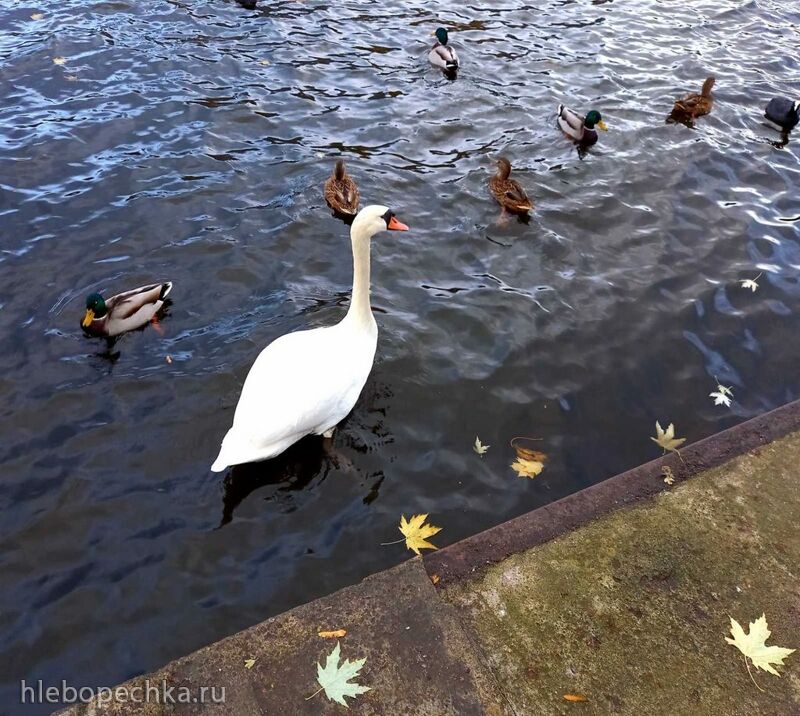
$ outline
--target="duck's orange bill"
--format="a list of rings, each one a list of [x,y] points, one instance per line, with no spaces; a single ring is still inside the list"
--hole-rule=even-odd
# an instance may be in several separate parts
[[[409,227],[396,219],[393,215],[390,220],[387,228],[390,230],[406,231],[409,230]]]
[[[81,323],[83,327],[88,327],[92,322],[94,318],[94,313],[91,309],[87,309],[84,317]]]

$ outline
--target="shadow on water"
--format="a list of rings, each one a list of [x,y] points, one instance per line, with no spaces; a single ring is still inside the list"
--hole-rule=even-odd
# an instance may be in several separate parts
[[[229,469],[223,480],[222,514],[218,529],[231,522],[236,509],[249,495],[258,490],[269,487],[273,488],[264,499],[270,502],[280,503],[282,512],[290,512],[296,509],[291,495],[321,484],[335,466],[335,456],[331,454],[331,447],[325,444],[330,442],[318,436],[309,436],[291,446],[279,456],[262,462],[239,465]]]

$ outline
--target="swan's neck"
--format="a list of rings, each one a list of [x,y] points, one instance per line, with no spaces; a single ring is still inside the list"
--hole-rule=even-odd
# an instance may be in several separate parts
[[[370,236],[364,232],[356,230],[352,235],[351,239],[353,256],[354,271],[351,301],[347,316],[350,321],[359,326],[374,326],[374,318],[371,310],[370,299]]]

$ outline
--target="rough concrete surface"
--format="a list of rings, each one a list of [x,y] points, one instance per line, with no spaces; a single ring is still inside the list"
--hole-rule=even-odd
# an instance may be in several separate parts
[[[479,549],[473,566],[467,569],[469,551],[458,545],[458,578],[442,579],[436,589],[418,558],[320,600],[304,605],[174,662],[147,678],[176,686],[225,686],[225,705],[88,705],[66,712],[73,716],[88,714],[135,714],[143,716],[230,714],[237,716],[352,713],[358,715],[429,716],[533,716],[570,713],[666,716],[785,716],[800,715],[800,651],[788,657],[781,679],[753,668],[754,685],[742,655],[725,641],[731,615],[745,626],[765,612],[773,635],[767,644],[800,648],[800,537],[800,433],[795,433],[669,488],[651,470],[641,478],[656,481],[661,492],[645,501],[615,509],[578,528],[487,566]],[[319,629],[348,629],[341,643],[343,658],[368,659],[357,681],[373,689],[351,701],[349,712],[320,693],[306,701],[317,688],[316,666],[336,643],[317,636]],[[565,702],[564,694],[586,696],[586,702]],[[243,667],[248,658],[256,659],[253,669]]]
[[[783,677],[753,671],[762,692],[750,681],[743,656],[723,640],[730,628],[729,615],[746,625],[765,612],[773,635],[768,644],[800,648],[800,435],[796,434],[701,475],[643,505],[616,511],[567,535],[493,565],[474,580],[458,583],[442,592],[447,600],[459,607],[464,628],[476,635],[490,668],[517,714],[682,714],[787,716],[800,713],[800,652],[788,657]],[[567,703],[563,694],[580,694],[590,699],[584,703]]]
[[[474,716],[485,713],[500,716],[511,712],[498,707],[485,708],[482,704],[502,703],[502,697],[492,691],[491,674],[478,667],[473,650],[458,625],[451,606],[438,598],[419,558],[370,577],[359,584],[267,620],[251,628],[169,664],[159,672],[147,676],[153,684],[165,678],[171,686],[197,689],[200,685],[225,687],[225,704],[136,705],[128,703],[92,704],[67,711],[71,716],[101,714],[152,716],[232,714],[236,716],[324,714],[346,713],[344,707],[327,699],[322,692],[307,700],[318,688],[316,667],[334,647],[337,641],[318,637],[319,630],[347,629],[347,636],[340,640],[342,659],[367,659],[356,681],[372,689],[350,701],[350,711],[359,715]],[[246,670],[244,661],[255,658],[255,666]],[[128,683],[131,687],[142,682],[138,679]]]

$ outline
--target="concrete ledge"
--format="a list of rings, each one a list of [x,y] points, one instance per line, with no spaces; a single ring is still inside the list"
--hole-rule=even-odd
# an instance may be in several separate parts
[[[425,556],[424,562],[429,575],[439,575],[438,588],[444,588],[451,583],[474,575],[476,570],[555,538],[624,505],[634,504],[664,491],[665,487],[661,479],[663,465],[672,469],[678,483],[800,429],[800,401],[794,401],[774,410],[687,446],[680,451],[681,457],[670,454],[625,472],[559,500]]]

